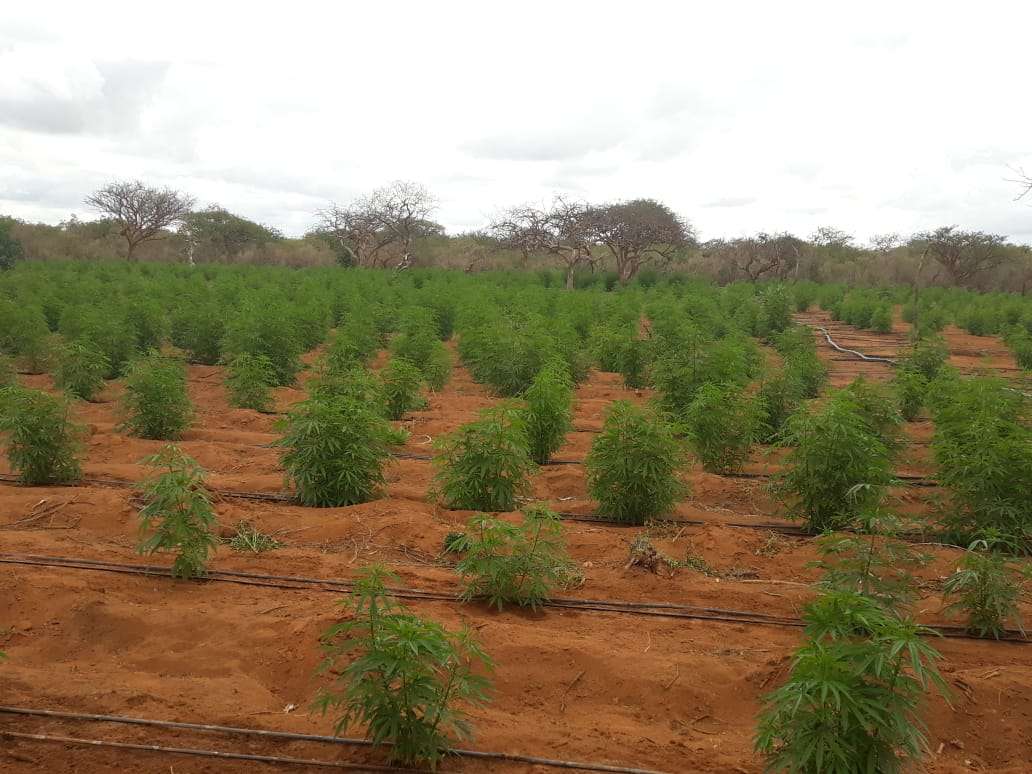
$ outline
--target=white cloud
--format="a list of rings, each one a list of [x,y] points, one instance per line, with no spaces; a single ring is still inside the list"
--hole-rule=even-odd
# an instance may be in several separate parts
[[[174,14],[142,3],[110,2],[103,13],[81,3],[40,0],[5,10],[0,25],[0,212],[55,222],[83,209],[81,199],[106,180],[132,176],[174,186],[295,234],[303,231],[326,200],[344,200],[396,178],[419,180],[439,196],[441,221],[454,231],[483,225],[498,207],[565,194],[596,201],[649,196],[664,200],[695,223],[704,238],[780,229],[808,235],[818,225],[835,225],[859,236],[957,223],[1032,241],[1032,210],[1016,201],[1008,165],[1032,169],[1032,102],[1025,97],[1026,40],[1032,7],[1004,1],[965,5],[935,2],[843,4],[735,2],[703,6],[644,0],[630,9],[611,0],[496,6],[464,0],[441,5],[401,1],[385,6],[307,2],[248,6],[183,0]]]

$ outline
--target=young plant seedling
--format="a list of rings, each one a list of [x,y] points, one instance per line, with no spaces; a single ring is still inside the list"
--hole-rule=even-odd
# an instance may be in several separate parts
[[[945,608],[949,612],[964,614],[966,621],[966,629],[981,636],[999,639],[1006,631],[1008,621],[1013,621],[1019,630],[1024,634],[1018,603],[1022,592],[1022,586],[1013,569],[1002,554],[992,551],[989,541],[982,539],[972,543],[956,571],[946,581],[943,587],[945,596],[954,600]]]
[[[244,351],[229,362],[226,383],[231,405],[240,408],[252,409],[259,412],[268,413],[272,410],[272,388],[276,382],[276,373],[271,361],[264,354],[255,355]]]
[[[325,658],[320,671],[334,675],[333,684],[321,690],[314,705],[323,712],[340,712],[333,727],[337,735],[354,725],[363,726],[367,738],[377,745],[386,745],[390,760],[407,766],[426,765],[435,770],[452,744],[452,738],[469,739],[473,733],[462,705],[485,703],[491,682],[480,672],[489,671],[493,666],[468,627],[452,632],[435,622],[411,614],[388,593],[385,583],[398,580],[382,566],[365,567],[356,581],[352,595],[342,603],[351,617],[330,627],[322,636]]]
[[[483,598],[500,610],[508,603],[536,609],[546,602],[554,589],[568,587],[577,570],[565,550],[562,526],[557,514],[540,505],[525,508],[523,522],[519,525],[480,514],[471,519],[464,534],[450,545],[450,550],[466,553],[455,569],[462,577],[464,588],[461,599]]]
[[[216,549],[218,541],[212,530],[216,522],[209,495],[204,485],[204,471],[196,462],[173,445],[167,445],[157,454],[143,461],[158,469],[159,473],[143,486],[143,496],[146,503],[140,512],[141,534],[145,536],[139,546],[140,554],[151,554],[158,551],[169,550],[178,552],[172,567],[172,577],[191,578],[204,576],[209,557]]]
[[[68,402],[42,391],[15,387],[0,388],[0,432],[5,443],[7,456],[12,469],[18,473],[22,482],[33,485],[71,482],[81,477],[80,458],[84,428],[71,420]]]
[[[69,395],[87,401],[92,401],[103,386],[105,378],[110,369],[109,360],[105,354],[90,344],[79,341],[72,341],[58,348],[58,361],[55,373],[55,384]]]
[[[145,439],[176,440],[191,423],[193,412],[187,389],[186,373],[182,363],[153,351],[146,356],[131,362],[127,371],[123,406],[126,417],[122,426],[132,434]]]
[[[552,359],[541,369],[523,397],[527,404],[526,415],[526,424],[532,457],[537,464],[545,464],[553,453],[560,448],[572,424],[572,404],[573,388],[567,364],[559,359]]]

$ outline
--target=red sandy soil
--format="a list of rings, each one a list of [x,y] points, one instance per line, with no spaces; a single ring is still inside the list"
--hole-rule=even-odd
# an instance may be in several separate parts
[[[3,565],[0,590],[0,646],[10,658],[0,666],[0,704],[330,734],[332,720],[307,711],[318,687],[319,633],[341,615],[334,593],[193,582],[67,569]],[[451,626],[470,623],[497,664],[493,702],[472,712],[478,749],[644,767],[670,772],[761,772],[763,762],[751,750],[759,699],[784,679],[801,636],[798,629],[565,610],[496,612],[478,604],[411,602],[417,611]],[[796,616],[818,571],[806,566],[818,556],[812,541],[723,525],[729,521],[767,521],[786,517],[761,480],[728,478],[691,470],[692,496],[678,508],[678,517],[712,521],[704,526],[648,528],[657,547],[675,559],[700,558],[712,571],[677,570],[670,578],[627,566],[628,546],[642,529],[566,522],[568,549],[583,569],[584,584],[566,594],[593,599],[664,601]],[[370,561],[387,561],[409,587],[452,591],[456,575],[438,556],[445,534],[461,528],[469,513],[445,511],[427,500],[433,469],[425,460],[398,460],[390,465],[384,497],[356,507],[317,509],[225,498],[215,504],[223,536],[248,520],[285,543],[281,549],[254,557],[220,546],[213,568],[345,579]],[[931,754],[920,770],[939,773],[968,771],[1027,772],[1032,755],[1032,646],[950,639],[937,642],[954,704],[932,697],[927,708]],[[28,487],[0,485],[0,552],[168,564],[168,558],[136,556],[138,508],[128,487]],[[179,445],[209,470],[212,486],[251,491],[283,491],[272,417],[228,407],[219,367],[190,367],[190,390],[198,415]],[[7,772],[251,772],[256,764],[5,740],[0,748],[0,770]],[[1,730],[340,760],[382,761],[381,753],[192,733],[0,715]],[[138,460],[162,446],[118,433],[117,383],[95,404],[81,404],[77,413],[89,427],[85,474],[137,481],[148,474]],[[460,367],[447,387],[401,423],[412,432],[406,451],[429,454],[431,442],[496,401]],[[577,392],[575,428],[599,429],[612,399],[648,400],[648,391],[626,391],[617,375],[593,372]],[[581,465],[543,467],[534,481],[534,495],[565,511],[592,512]],[[958,561],[956,550],[925,545],[934,560],[920,572],[923,596],[915,608],[924,621],[944,621],[937,587]],[[444,763],[447,771],[547,771],[539,766],[455,759]],[[584,459],[595,434],[574,431],[558,459]],[[928,513],[927,490],[902,492],[907,512]],[[925,447],[914,444],[903,467],[930,473]],[[822,346],[837,384],[855,367]],[[280,410],[304,396],[302,388],[278,393]],[[910,432],[918,442],[930,436],[928,423],[916,423]],[[769,460],[760,450],[749,469],[762,470]],[[888,352],[895,343],[887,337],[869,350]],[[27,384],[48,387],[48,377],[23,377]],[[263,767],[257,770],[303,771],[304,767]],[[47,518],[29,518],[49,507]]]

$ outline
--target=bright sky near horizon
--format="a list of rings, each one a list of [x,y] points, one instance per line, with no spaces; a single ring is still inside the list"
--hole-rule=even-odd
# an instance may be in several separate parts
[[[1016,242],[1032,243],[1032,201],[1017,202],[1014,167],[1032,174],[1032,100],[1029,89],[1031,2],[723,2],[547,2],[236,3],[40,2],[7,5],[0,16],[0,214],[54,223],[70,216],[94,217],[81,200],[110,179],[134,178],[178,189],[298,236],[331,199],[341,203],[397,178],[422,182],[441,200],[437,219],[453,232],[481,227],[504,206],[549,200],[554,192],[593,202],[642,197],[658,198],[692,221],[703,239],[785,229],[804,237],[821,225],[840,227],[863,240],[876,233],[914,231],[949,224],[1007,234]]]

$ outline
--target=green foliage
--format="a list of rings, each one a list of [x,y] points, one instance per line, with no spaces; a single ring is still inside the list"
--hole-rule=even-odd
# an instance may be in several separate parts
[[[697,391],[705,384],[712,383],[743,386],[757,373],[755,345],[743,339],[729,337],[716,341],[709,341],[701,332],[690,328],[676,339],[665,343],[655,357],[651,370],[652,380],[659,393],[659,405],[674,420],[683,417],[695,399]]]
[[[435,442],[435,490],[449,508],[489,511],[510,511],[516,508],[517,498],[529,491],[530,475],[537,469],[531,458],[525,412],[512,403],[505,402],[481,411],[478,420],[466,424]]]
[[[14,364],[12,359],[0,352],[0,390],[13,385],[17,384],[17,375]]]
[[[173,312],[171,323],[172,343],[186,352],[189,362],[211,365],[217,364],[222,359],[222,341],[225,335],[226,323],[225,311],[215,302],[211,300],[189,299]]]
[[[453,359],[451,353],[443,343],[437,342],[430,355],[429,359],[423,368],[423,373],[427,386],[434,391],[441,391],[451,378],[453,367]]]
[[[125,418],[123,425],[131,434],[148,439],[171,440],[178,438],[191,422],[193,412],[187,389],[186,371],[182,363],[153,351],[147,355],[133,361],[127,370],[123,403]]]
[[[15,223],[11,218],[5,217],[0,217],[0,271],[8,270],[13,268],[16,261],[20,260],[24,254],[23,246],[20,241],[13,236],[11,227]]]
[[[1032,370],[1032,335],[1028,330],[1021,328],[1014,328],[1005,337],[1005,341],[1019,367],[1027,371]]]
[[[901,416],[907,421],[913,421],[917,419],[925,402],[929,383],[927,379],[920,371],[901,368],[895,374],[892,383],[895,390]]]
[[[639,524],[668,515],[687,492],[687,488],[677,475],[684,462],[684,452],[669,426],[656,414],[626,401],[615,401],[609,408],[602,431],[594,441],[586,462],[589,494],[598,501],[600,514],[631,523]]]
[[[228,366],[225,382],[231,405],[266,413],[272,410],[273,397],[270,390],[276,381],[276,373],[271,361],[264,355],[255,355],[245,352],[233,357]]]
[[[465,553],[465,557],[455,566],[464,583],[463,600],[483,598],[500,610],[508,603],[536,609],[549,599],[553,589],[566,587],[576,575],[575,565],[566,553],[561,522],[555,513],[540,505],[524,509],[524,519],[519,525],[480,514],[470,519],[466,532],[449,546],[450,550]]]
[[[353,362],[344,363],[339,369],[336,363],[322,361],[317,368],[314,377],[307,382],[308,392],[311,398],[326,401],[341,398],[351,399],[364,404],[380,416],[386,417],[388,413],[386,401],[383,390],[383,382],[368,369],[361,365]]]
[[[395,354],[381,373],[382,392],[386,401],[388,419],[400,420],[405,413],[426,407],[426,402],[419,392],[423,379],[420,369],[413,363]]]
[[[284,434],[275,444],[287,450],[280,457],[289,482],[293,483],[299,502],[305,505],[320,507],[338,507],[366,502],[373,498],[384,484],[383,466],[390,455],[391,428],[381,413],[369,403],[352,396],[313,398],[296,405],[278,425]]]
[[[887,334],[892,332],[893,325],[892,310],[890,306],[886,305],[876,307],[870,318],[870,328],[878,333]]]
[[[817,398],[827,379],[827,370],[817,353],[813,332],[807,326],[792,326],[774,338],[775,349],[780,353],[784,361],[785,372],[801,385],[804,398]]]
[[[35,306],[21,305],[0,297],[0,354],[5,354],[19,359],[34,373],[42,372],[45,368],[49,353],[49,327],[41,309]]]
[[[937,479],[949,492],[951,504],[944,521],[953,538],[972,540],[990,532],[1002,536],[1020,551],[1032,551],[1032,439],[1027,399],[1001,379],[991,378],[961,379],[944,375],[934,383],[930,397],[935,429],[931,448],[937,465]]]
[[[54,375],[56,385],[70,395],[91,402],[104,385],[105,376],[110,370],[108,358],[105,354],[89,343],[77,340],[63,344],[58,350],[57,366]]]
[[[860,534],[840,533],[824,535],[817,540],[822,559],[814,564],[825,572],[819,585],[823,590],[855,593],[875,601],[887,610],[898,611],[912,600],[915,590],[911,569],[924,563],[928,558],[913,550],[911,544],[896,538],[900,526],[897,518],[884,514],[875,512],[861,515],[855,522]]]
[[[67,309],[61,314],[60,331],[67,341],[81,341],[102,352],[107,359],[108,369],[104,376],[109,380],[121,375],[127,364],[136,352],[136,334],[125,316],[100,307],[89,307],[81,306]]]
[[[946,342],[939,336],[920,339],[915,342],[907,355],[900,362],[900,367],[904,370],[916,372],[920,374],[929,382],[937,378],[948,361],[949,351]]]
[[[71,482],[82,476],[79,459],[83,428],[72,421],[68,403],[43,391],[11,387],[0,389],[0,428],[10,465],[24,483],[34,485]]]
[[[291,386],[301,368],[300,355],[303,350],[301,337],[292,322],[293,318],[287,309],[275,304],[265,305],[253,304],[240,311],[228,324],[223,342],[223,350],[231,357],[246,353],[266,356],[272,364],[276,374],[276,384],[280,386]]]
[[[758,410],[760,414],[760,440],[769,443],[777,441],[789,417],[798,409],[804,398],[804,387],[800,379],[786,369],[782,369],[774,373],[767,375],[761,383],[757,392]]]
[[[894,395],[886,385],[870,381],[860,375],[839,392],[839,399],[847,399],[852,402],[868,424],[872,432],[878,435],[891,451],[899,449],[903,445],[902,417]]]
[[[945,608],[949,612],[964,613],[968,630],[984,637],[991,636],[996,639],[1006,633],[1007,623],[1011,619],[1024,634],[1018,603],[1021,596],[1021,586],[1003,555],[989,550],[990,546],[987,540],[978,540],[971,545],[961,561],[960,566],[946,581],[943,586],[944,595],[955,600]]]
[[[321,690],[315,705],[325,713],[335,709],[343,712],[335,721],[335,734],[341,734],[354,724],[364,728],[367,737],[376,745],[386,744],[391,761],[409,765],[427,764],[434,770],[451,746],[450,734],[460,739],[469,739],[473,733],[460,704],[479,704],[485,702],[491,683],[477,671],[493,666],[468,627],[453,633],[438,624],[410,613],[388,594],[385,583],[397,578],[381,566],[368,567],[358,576],[352,596],[343,603],[350,614],[348,619],[330,627],[322,636],[325,657],[321,672],[334,674],[334,684]]]
[[[204,485],[204,471],[195,461],[173,445],[167,445],[157,454],[143,461],[161,471],[143,485],[144,507],[140,510],[141,536],[152,533],[141,542],[138,549],[141,554],[150,554],[163,550],[173,550],[177,552],[171,571],[173,577],[190,578],[204,576],[210,555],[216,550],[218,541],[213,531],[215,519],[209,495]]]
[[[846,526],[861,513],[878,503],[891,478],[890,451],[848,395],[840,391],[824,405],[811,412],[804,406],[788,420],[782,442],[792,447],[785,460],[786,469],[775,482],[775,490],[789,498],[805,520],[810,531],[817,533]]]
[[[945,695],[948,688],[934,665],[940,655],[922,639],[933,632],[888,612],[872,600],[851,592],[832,592],[811,603],[805,612],[810,640],[796,653],[788,682],[767,696],[760,716],[755,748],[767,758],[767,771],[797,774],[870,774],[894,774],[922,756],[928,748],[919,710],[926,692],[933,686]]]
[[[706,471],[714,473],[727,473],[739,470],[748,457],[751,448],[760,434],[761,408],[757,401],[736,385],[720,385],[709,383],[700,387],[685,416],[683,427],[695,452]]]
[[[523,396],[527,404],[526,415],[526,425],[532,459],[539,464],[545,464],[552,454],[561,447],[572,424],[572,406],[573,388],[566,363],[554,358],[543,367]]]

